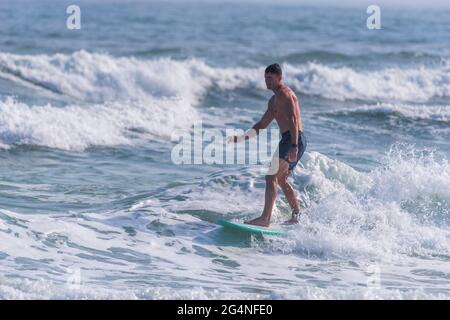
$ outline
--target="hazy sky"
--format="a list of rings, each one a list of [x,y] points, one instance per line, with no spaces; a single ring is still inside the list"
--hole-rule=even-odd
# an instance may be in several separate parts
[[[434,8],[445,7],[450,8],[450,0],[90,0],[93,1],[116,2],[126,3],[124,2],[196,2],[217,3],[230,2],[243,3],[241,2],[250,3],[275,3],[296,4],[319,5],[329,5],[334,7],[339,6],[366,7],[373,4],[381,6],[390,7],[394,6],[397,7],[427,7]],[[73,4],[77,2],[76,0],[72,0]],[[81,2],[87,1],[85,0],[77,0]]]
[[[450,0],[39,0],[41,1],[52,2],[50,1],[75,4],[89,2],[113,2],[117,3],[138,2],[178,2],[187,3],[191,2],[202,3],[249,3],[286,4],[301,4],[314,6],[345,7],[351,7],[366,8],[370,5],[379,5],[381,8],[386,7],[413,8],[443,8],[450,9]],[[37,0],[0,0],[1,1],[8,1],[15,2],[19,1],[38,2]]]
[[[168,1],[181,2],[206,2],[210,3],[219,2],[233,2],[276,3],[301,4],[316,5],[314,4],[338,6],[367,6],[374,4],[381,6],[412,7],[450,7],[450,0],[170,0]],[[160,0],[134,0],[137,1],[153,1],[164,2]]]

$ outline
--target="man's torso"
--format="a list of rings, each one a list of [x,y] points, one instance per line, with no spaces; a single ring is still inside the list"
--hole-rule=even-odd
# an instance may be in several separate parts
[[[290,121],[288,114],[287,107],[284,102],[280,101],[280,96],[283,95],[291,97],[294,101],[296,108],[294,108],[294,113],[298,121],[298,130],[303,131],[300,107],[298,100],[294,92],[287,86],[283,86],[277,93],[273,95],[269,101],[268,108],[273,114],[275,118],[282,134],[290,129],[289,125]]]

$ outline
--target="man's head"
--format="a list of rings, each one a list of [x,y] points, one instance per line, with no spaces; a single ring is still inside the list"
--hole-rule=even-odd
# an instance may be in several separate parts
[[[282,75],[282,70],[279,64],[275,63],[268,66],[265,70],[265,79],[266,85],[268,90],[273,90],[279,87],[281,83]]]

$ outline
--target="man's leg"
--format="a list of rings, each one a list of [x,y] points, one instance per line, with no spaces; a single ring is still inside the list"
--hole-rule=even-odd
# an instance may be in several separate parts
[[[291,171],[292,170],[288,170],[286,174],[281,176],[279,179],[279,183],[284,193],[293,212],[299,213],[301,211],[300,210],[296,195],[294,190],[287,180]],[[296,216],[294,216],[289,220],[286,222],[290,223],[298,223],[298,220]]]
[[[289,163],[283,159],[279,159],[278,170],[273,174],[269,174],[265,176],[266,183],[265,194],[265,203],[263,212],[261,216],[255,219],[246,222],[244,223],[262,226],[269,226],[273,208],[276,199],[277,193],[278,181],[281,177],[287,173],[289,167]]]

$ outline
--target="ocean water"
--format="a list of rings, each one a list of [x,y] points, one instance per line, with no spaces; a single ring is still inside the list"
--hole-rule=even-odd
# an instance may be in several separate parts
[[[366,7],[342,8],[266,4],[75,1],[81,7],[82,30],[67,30],[66,23],[68,1],[6,1],[0,1],[0,298],[5,299],[230,299],[450,299],[450,285],[450,9],[415,10],[382,8],[382,30],[366,29]],[[250,164],[223,164],[175,165],[170,156],[175,143],[171,138],[175,130],[191,130],[194,123],[224,131],[228,128],[248,129],[260,118],[272,93],[264,88],[263,68],[273,62],[282,64],[286,83],[293,88],[300,100],[308,149],[290,180],[304,208],[301,223],[282,236],[250,237],[227,233],[214,223],[218,219],[246,219],[260,215],[264,202],[264,177]],[[280,189],[272,219],[277,223],[289,218],[290,208]]]

